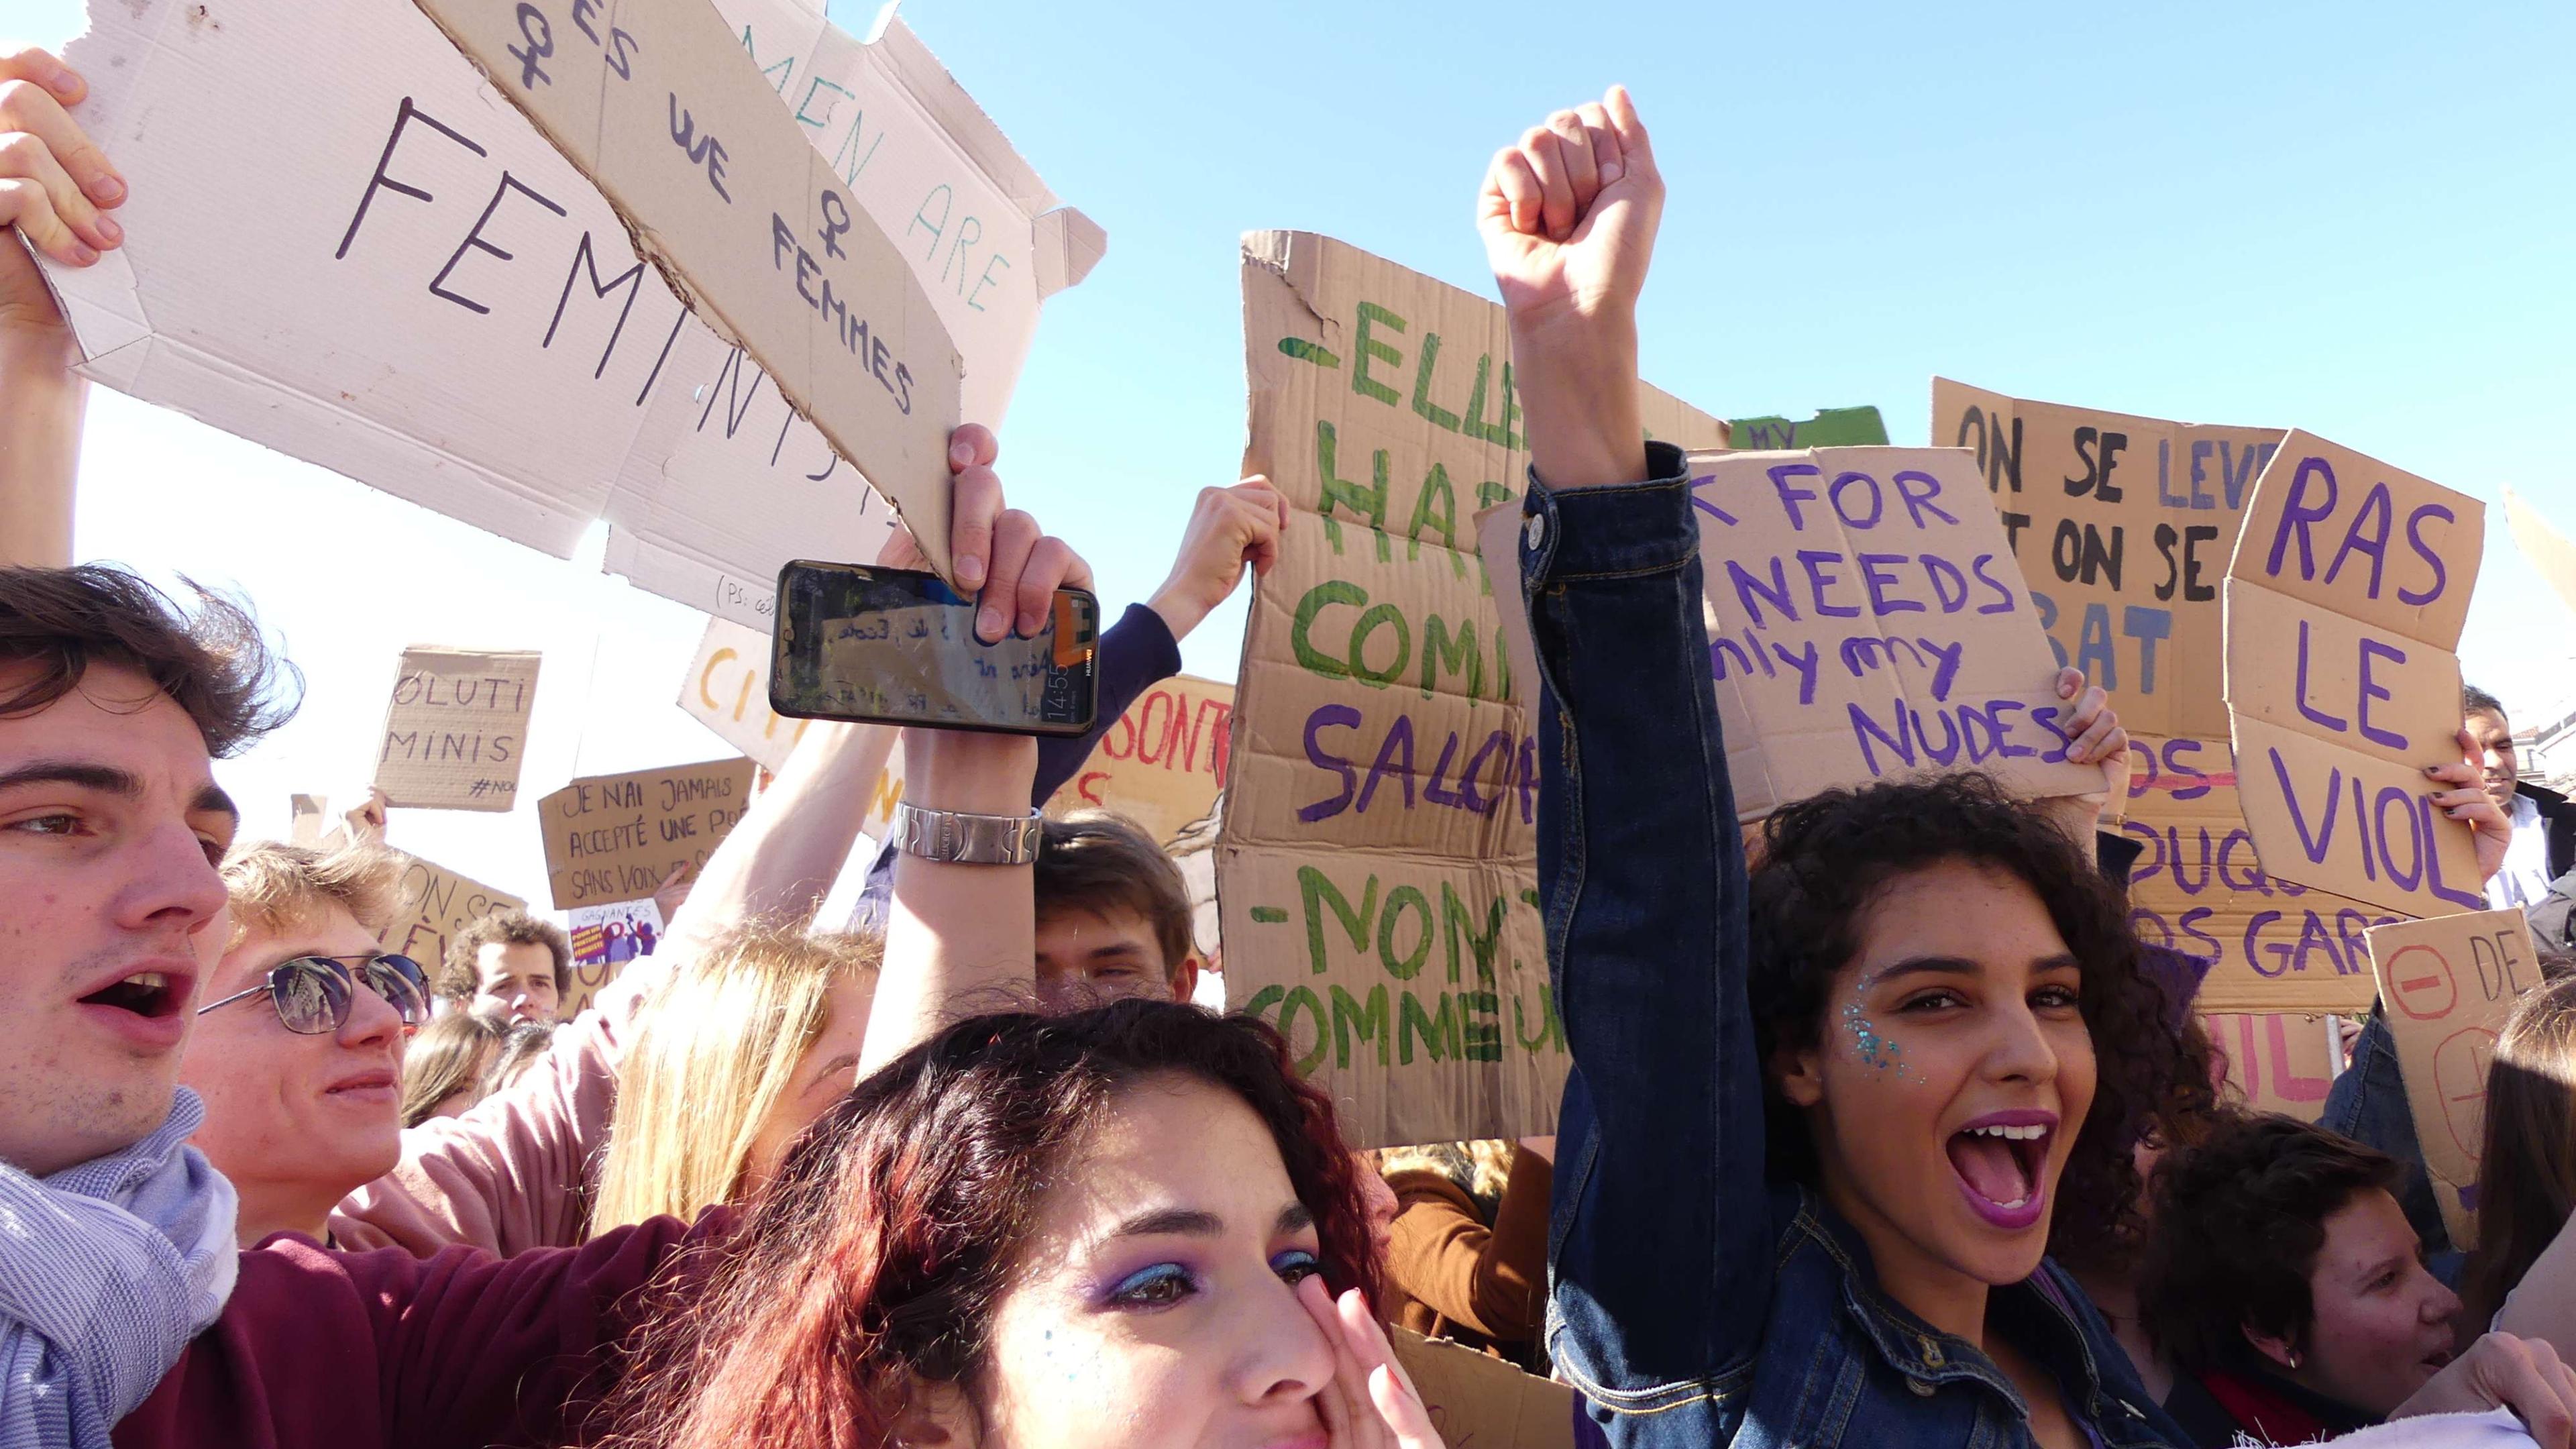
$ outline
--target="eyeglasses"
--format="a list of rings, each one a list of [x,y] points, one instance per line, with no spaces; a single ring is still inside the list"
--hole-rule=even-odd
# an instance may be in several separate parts
[[[311,955],[290,959],[271,969],[262,984],[199,1008],[197,1015],[264,993],[269,996],[281,1023],[295,1034],[326,1035],[344,1027],[349,1017],[355,982],[362,982],[394,1008],[406,1028],[417,1027],[429,1019],[426,979],[421,967],[408,957],[396,954],[344,956]]]

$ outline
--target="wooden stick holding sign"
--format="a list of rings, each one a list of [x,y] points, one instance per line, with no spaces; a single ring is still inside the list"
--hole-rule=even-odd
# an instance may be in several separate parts
[[[422,10],[610,201],[645,255],[702,318],[740,343],[792,405],[896,507],[942,575],[950,575],[948,437],[960,420],[962,363],[921,282],[789,112],[714,5],[701,0],[416,0]]]
[[[2450,915],[2376,928],[2366,933],[2387,1021],[2393,1035],[2420,1149],[2452,1240],[2463,1249],[2475,1245],[2477,1183],[2484,1138],[2485,1093],[2496,1041],[2517,1000],[2543,980],[2537,950],[2521,910],[2507,909]]]
[[[2459,760],[2461,676],[2456,649],[2481,560],[2485,508],[2480,502],[2304,432],[2293,431],[2257,481],[2225,585],[2226,687],[2241,803],[2264,867],[2271,875],[2414,917],[2482,909],[2474,836],[2434,810],[2425,770]]]

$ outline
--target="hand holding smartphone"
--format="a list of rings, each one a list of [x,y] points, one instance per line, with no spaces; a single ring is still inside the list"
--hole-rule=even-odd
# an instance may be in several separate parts
[[[770,688],[772,709],[782,716],[1048,736],[1080,736],[1093,728],[1097,690],[1098,602],[1086,589],[1057,590],[1047,617],[1033,636],[1013,634],[988,645],[975,634],[976,604],[932,573],[798,559],[780,573]]]

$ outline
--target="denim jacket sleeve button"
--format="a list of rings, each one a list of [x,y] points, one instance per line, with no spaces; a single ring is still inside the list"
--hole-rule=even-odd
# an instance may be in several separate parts
[[[1546,517],[1543,513],[1530,513],[1526,519],[1524,531],[1524,543],[1527,550],[1534,553],[1541,549],[1545,541],[1547,528]]]
[[[1909,1388],[1916,1396],[1928,1398],[1934,1396],[1936,1389],[1935,1385],[1925,1380],[1913,1378],[1908,1378],[1907,1383]]]
[[[1924,1336],[1920,1339],[1925,1364],[1936,1369],[1944,1366],[1946,1360],[1944,1353],[1938,1342],[1928,1336]]]

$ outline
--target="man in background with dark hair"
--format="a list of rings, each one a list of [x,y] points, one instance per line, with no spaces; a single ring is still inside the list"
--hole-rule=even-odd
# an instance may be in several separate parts
[[[469,926],[450,943],[438,985],[440,996],[505,1023],[555,1023],[562,1001],[570,994],[572,954],[568,936],[553,924],[516,910],[487,915]]]
[[[1070,1009],[1131,997],[1187,1002],[1192,998],[1201,965],[1194,947],[1191,901],[1178,868],[1162,848],[1133,821],[1104,811],[1086,810],[1046,823],[1035,871],[1036,981],[1041,1003],[1050,1010]]]
[[[2465,726],[2481,748],[2485,791],[2507,818],[2513,832],[2502,869],[2486,884],[2489,907],[2529,909],[2543,901],[2552,882],[2576,867],[2576,808],[2566,796],[2520,779],[2518,754],[2508,716],[2497,697],[2470,685],[2462,690]]]

